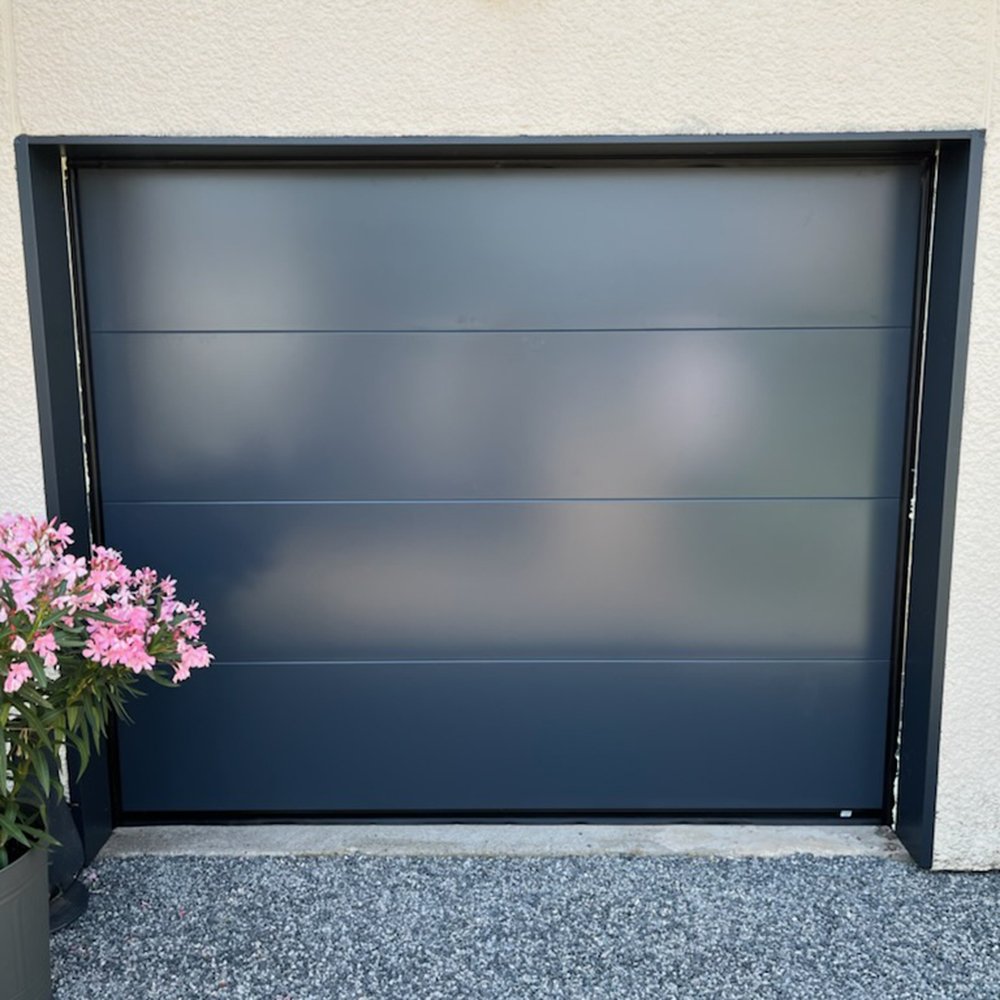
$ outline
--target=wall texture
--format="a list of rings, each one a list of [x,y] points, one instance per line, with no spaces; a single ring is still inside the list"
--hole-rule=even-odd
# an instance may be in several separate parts
[[[815,132],[994,127],[997,4],[992,0],[760,0],[751,5],[684,0],[447,0],[170,0],[0,0],[0,509],[43,510],[41,475],[11,139],[17,134],[332,135],[618,134]],[[936,864],[954,867],[1000,867],[1000,614],[1000,518],[993,513],[993,496],[1000,487],[1000,340],[992,312],[1000,306],[1000,156],[988,146],[964,431],[947,671]]]

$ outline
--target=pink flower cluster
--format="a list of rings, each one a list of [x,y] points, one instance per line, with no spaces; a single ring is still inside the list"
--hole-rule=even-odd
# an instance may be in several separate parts
[[[197,604],[177,601],[174,581],[147,568],[131,571],[116,550],[95,545],[90,562],[65,552],[73,536],[70,526],[26,516],[0,516],[0,670],[4,693],[14,693],[33,677],[42,686],[46,670],[57,669],[60,656],[77,656],[105,668],[122,667],[136,674],[153,669],[158,662],[172,665],[174,682],[186,680],[192,669],[208,666],[213,658],[199,639],[206,617]]]

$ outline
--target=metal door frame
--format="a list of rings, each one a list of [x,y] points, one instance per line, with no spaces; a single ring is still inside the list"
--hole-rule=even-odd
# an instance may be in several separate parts
[[[932,864],[941,707],[961,424],[969,330],[973,266],[985,134],[980,131],[739,136],[688,136],[320,138],[18,136],[15,143],[47,512],[73,524],[81,551],[96,532],[94,485],[88,482],[86,453],[92,443],[85,350],[80,331],[77,282],[73,273],[73,218],[69,174],[74,165],[191,162],[229,166],[250,162],[351,162],[357,164],[489,162],[615,162],[623,159],[674,160],[713,165],[725,161],[921,159],[927,163],[928,205],[918,270],[921,275],[908,454],[904,476],[893,692],[891,702],[883,821],[893,823],[901,840],[923,868]],[[109,835],[117,814],[110,771],[116,772],[113,740],[106,760],[96,762],[82,774],[73,766],[73,798],[88,857],[93,857]]]

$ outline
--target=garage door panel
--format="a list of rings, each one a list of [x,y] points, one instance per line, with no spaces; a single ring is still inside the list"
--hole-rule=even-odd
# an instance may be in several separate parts
[[[301,330],[523,329],[909,325],[914,290],[913,257],[897,253],[898,245],[915,246],[920,200],[920,167],[801,165],[666,169],[662,166],[488,169],[205,168],[85,169],[78,173],[89,321],[92,330]]]
[[[176,691],[152,690],[131,709],[136,725],[121,727],[123,807],[130,811],[258,811],[262,812],[527,810],[558,811],[641,810],[717,811],[878,809],[881,803],[889,663],[851,661],[571,663],[315,664],[267,663],[216,665]],[[218,704],[244,723],[232,730],[218,727]],[[262,734],[280,731],[281,752]],[[170,765],[164,766],[161,748],[170,746]]]
[[[751,657],[886,658],[890,647],[897,501],[808,501],[297,504],[108,504],[105,509],[106,532],[134,564],[151,562],[178,577],[181,593],[197,593],[209,616],[208,640],[220,660]]]
[[[272,333],[105,334],[92,337],[103,496],[110,500],[233,500],[416,499],[896,496],[900,487],[910,329],[885,329],[705,330],[628,332],[334,334]]]
[[[190,683],[138,701],[136,727],[123,727],[120,760],[124,812],[346,813],[369,812],[829,811],[883,807],[922,173],[916,162],[721,160],[708,167],[655,160],[484,164],[90,166],[74,172],[96,478],[103,541],[172,576],[208,613],[205,638],[218,661]]]

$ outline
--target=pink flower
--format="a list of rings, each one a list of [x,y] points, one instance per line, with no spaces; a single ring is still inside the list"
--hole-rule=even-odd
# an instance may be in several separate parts
[[[137,674],[143,671],[152,669],[156,663],[155,658],[149,653],[141,636],[134,635],[127,638],[122,645],[119,655],[119,661],[121,665],[126,667]]]
[[[38,586],[33,574],[29,574],[16,579],[11,583],[11,590],[14,598],[16,611],[24,611],[29,613],[33,611],[32,603],[38,593]]]
[[[52,538],[58,543],[65,546],[70,544],[72,540],[73,531],[72,527],[65,523],[57,524],[54,519],[52,523],[51,534]]]
[[[191,669],[202,668],[209,666],[213,658],[205,646],[194,646],[182,639],[177,644],[180,660],[175,666],[174,683],[178,683],[189,678]]]
[[[8,673],[3,686],[3,691],[8,694],[18,691],[23,684],[31,677],[31,671],[29,665],[23,661],[16,661],[11,663]]]
[[[134,571],[124,564],[121,553],[108,547],[94,546],[89,560],[65,552],[73,534],[67,525],[26,516],[0,516],[0,583],[4,583],[6,598],[0,600],[0,622],[5,624],[0,643],[8,644],[14,654],[25,654],[29,646],[49,670],[83,664],[88,671],[99,668],[123,668],[138,674],[156,667],[158,657],[174,667],[175,680],[183,680],[193,669],[209,665],[212,658],[199,639],[206,617],[197,604],[177,601],[175,581],[169,577],[161,578],[148,566]],[[51,610],[60,616],[56,628],[33,636],[34,626],[24,618]],[[9,689],[18,689],[29,675],[30,665],[19,660],[2,675]]]
[[[193,619],[189,618],[180,624],[178,628],[181,635],[191,640],[195,640],[200,636],[201,627],[199,623]]]
[[[51,631],[40,635],[33,641],[33,651],[40,656],[41,656],[46,667],[52,668],[56,667],[58,663],[58,659],[55,654],[59,649],[54,633]]]
[[[87,575],[86,560],[81,557],[63,556],[59,561],[57,565],[57,571],[59,576],[66,581],[68,585],[72,586],[77,580]]]
[[[82,651],[83,656],[104,666],[124,666],[136,673],[140,673],[155,666],[155,658],[150,655],[146,648],[143,631],[133,631],[127,621],[120,624],[111,624],[103,622],[91,622],[88,627],[89,638]],[[135,611],[142,611],[146,609],[131,609]]]

